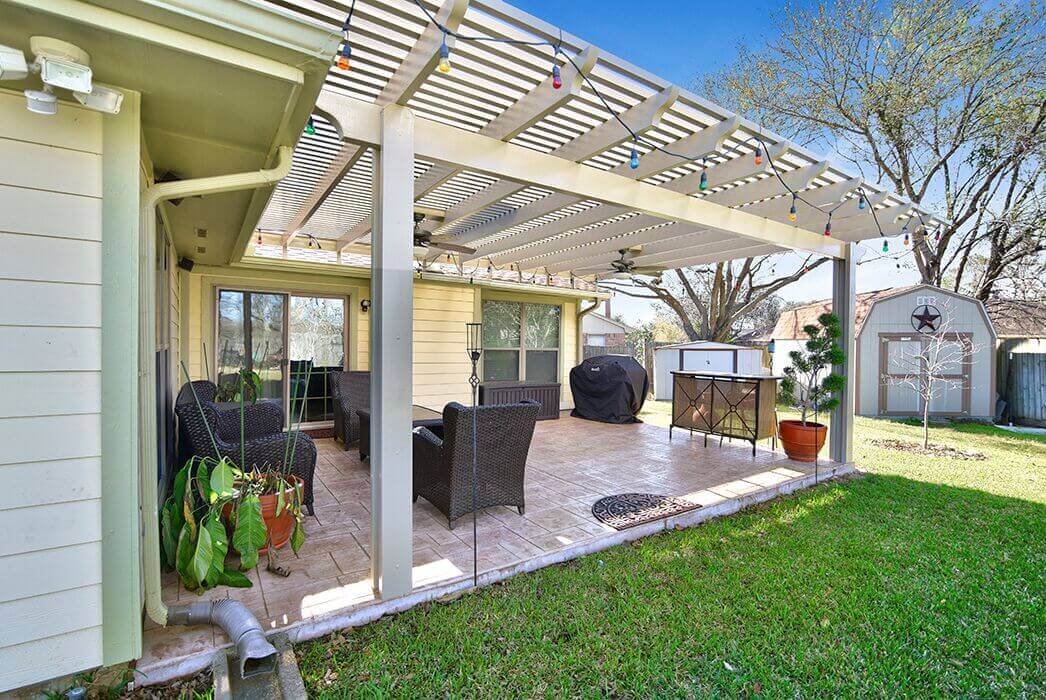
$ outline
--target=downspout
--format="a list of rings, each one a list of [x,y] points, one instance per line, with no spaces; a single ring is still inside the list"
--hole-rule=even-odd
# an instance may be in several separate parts
[[[139,423],[142,434],[140,461],[142,468],[141,496],[143,504],[144,575],[146,610],[149,617],[159,625],[166,626],[169,622],[194,623],[210,621],[221,625],[239,648],[256,642],[262,628],[244,607],[248,620],[225,604],[220,609],[207,603],[207,610],[180,606],[169,610],[162,600],[158,505],[158,468],[155,448],[155,384],[150,373],[144,370],[155,361],[155,281],[148,275],[142,275],[140,297],[144,311],[140,320]],[[288,175],[291,169],[293,148],[289,146],[279,146],[275,166],[270,169],[195,179],[153,184],[142,193],[140,209],[140,264],[144,270],[151,270],[156,253],[156,206],[171,199],[261,188],[275,184]],[[248,663],[244,653],[240,653],[241,664]]]
[[[578,311],[576,315],[577,319],[576,342],[576,361],[579,365],[584,359],[583,355],[584,349],[584,336],[582,328],[583,324],[583,318],[597,309],[601,303],[598,298],[593,298],[593,302],[591,306],[583,309],[579,307]]]

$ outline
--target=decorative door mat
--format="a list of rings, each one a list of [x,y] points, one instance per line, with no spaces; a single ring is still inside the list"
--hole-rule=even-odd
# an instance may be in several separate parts
[[[616,529],[621,530],[669,517],[700,508],[700,505],[676,497],[645,493],[624,493],[601,498],[592,507],[592,513],[598,520]]]

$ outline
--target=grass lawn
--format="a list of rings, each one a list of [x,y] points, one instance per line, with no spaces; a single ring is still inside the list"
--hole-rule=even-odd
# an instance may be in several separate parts
[[[873,440],[919,441],[920,427],[858,418],[856,460],[868,476],[822,486],[691,530],[668,533],[514,579],[447,604],[433,604],[297,648],[309,693],[321,697],[543,696],[846,695],[1042,696],[1046,691],[1046,441],[981,426],[936,427],[931,440],[985,455],[983,462],[935,458],[878,447]],[[664,405],[653,404],[644,417],[651,422],[668,419]]]

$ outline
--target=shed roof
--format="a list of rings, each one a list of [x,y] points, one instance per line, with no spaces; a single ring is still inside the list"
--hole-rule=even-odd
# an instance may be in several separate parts
[[[698,340],[659,346],[656,350],[675,349],[700,349],[719,350],[717,349],[730,350],[735,349],[739,350],[752,349],[750,346],[731,344],[714,341]]]
[[[617,319],[609,317],[604,314],[596,312],[589,314],[584,317],[585,319],[592,318],[597,318],[607,323],[615,326],[627,333],[632,332],[634,328],[623,322]]]

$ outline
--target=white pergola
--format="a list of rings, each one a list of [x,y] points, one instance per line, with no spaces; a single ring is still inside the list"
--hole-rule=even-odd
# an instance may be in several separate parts
[[[449,74],[435,70],[444,35],[411,0],[358,0],[350,30],[352,70],[332,69],[316,107],[316,133],[302,135],[290,174],[278,187],[257,228],[290,251],[317,240],[328,253],[369,255],[372,272],[372,393],[373,553],[375,586],[382,596],[402,595],[411,589],[411,493],[410,414],[414,211],[424,212],[434,238],[476,248],[458,262],[477,269],[512,268],[591,278],[607,273],[623,249],[642,269],[663,270],[793,250],[833,258],[833,306],[843,322],[848,360],[839,370],[853,378],[855,242],[901,233],[931,217],[900,198],[854,176],[753,123],[600,50],[499,0],[447,0],[425,4],[445,27],[472,35],[561,42],[562,88],[553,88],[551,48],[447,39],[454,68]],[[851,462],[853,391],[848,387],[832,424],[830,456],[838,462]],[[347,2],[288,0],[275,3],[340,29],[347,13]],[[788,220],[793,191],[825,210],[833,208],[831,237],[823,235],[827,215],[800,202],[797,221]],[[648,141],[679,156],[638,145],[643,157],[635,170],[628,163],[634,139],[619,119]],[[756,138],[767,146],[760,163],[755,157]]]

